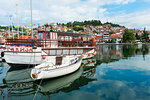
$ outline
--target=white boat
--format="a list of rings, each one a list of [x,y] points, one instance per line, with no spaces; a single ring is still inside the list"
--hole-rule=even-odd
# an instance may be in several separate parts
[[[79,57],[75,56],[60,56],[55,58],[55,62],[52,62],[52,60],[49,60],[37,66],[31,70],[31,77],[35,80],[44,79],[57,77],[69,74],[76,71],[78,69],[79,69],[80,66],[82,61],[82,56]]]
[[[95,49],[93,49],[84,53],[83,54],[83,59],[86,59],[94,57],[96,54],[96,53]]]
[[[86,37],[86,35],[82,35],[74,33],[63,33],[57,32],[43,31],[39,31],[38,34],[38,38],[34,40],[29,40],[11,39],[7,39],[6,42],[6,48],[4,57],[7,63],[12,66],[25,66],[32,65],[30,66],[37,65],[38,65],[44,62],[45,60],[50,59],[51,59],[56,56],[62,55],[66,55],[70,56],[75,55],[79,55],[83,54],[85,55],[83,59],[88,58],[92,58],[90,57],[95,56],[91,53],[95,51],[95,45],[93,45],[93,40],[91,37],[91,41],[87,43],[88,40],[85,41],[81,40],[73,40],[73,36],[74,38],[79,37]],[[64,35],[72,37],[72,40],[63,40],[59,37],[63,37]],[[86,52],[91,51],[88,53]],[[46,36],[48,37],[43,37]]]

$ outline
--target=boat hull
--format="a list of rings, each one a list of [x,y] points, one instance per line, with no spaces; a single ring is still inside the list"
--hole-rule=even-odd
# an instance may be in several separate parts
[[[12,48],[8,47],[6,48],[10,48],[5,51],[4,59],[6,60],[6,64],[7,63],[12,67],[16,67],[20,66],[21,68],[21,66],[28,67],[32,67],[36,65],[38,65],[42,63],[47,60],[52,60],[53,62],[54,57],[59,56],[57,55],[49,55],[47,54],[48,50],[51,50],[47,48],[44,52],[44,50],[41,50],[43,49],[39,47],[36,49],[31,48],[33,47],[14,47]],[[85,52],[83,58],[84,59],[86,59],[94,57],[93,52],[95,52],[95,49],[93,49],[89,51],[88,50],[89,48],[86,48],[87,50],[85,50],[89,52]],[[70,54],[63,54],[66,55],[71,56],[75,54],[70,55],[72,54]],[[64,49],[64,48],[61,49],[60,47],[59,49],[61,50],[62,50],[65,53],[65,50],[63,50],[62,49]],[[80,56],[83,52],[79,54],[76,55]],[[75,50],[78,48],[73,48],[72,51],[73,49]],[[58,49],[58,48],[57,48],[53,49],[56,50]],[[66,49],[66,50],[70,50],[68,49]],[[84,51],[83,49],[82,51]],[[90,57],[89,55],[90,53]],[[53,50],[52,48],[51,49]]]
[[[53,78],[66,75],[74,72],[79,69],[80,66],[82,61],[82,58],[81,58],[74,64],[73,64],[66,66],[61,67],[52,69],[46,69],[46,67],[43,71],[43,69],[35,69],[35,68],[31,70],[31,77],[35,80],[43,79],[52,78]],[[33,78],[33,76],[32,76],[34,73],[38,73],[37,78]]]
[[[41,56],[41,53],[21,53],[15,54],[14,52],[14,54],[10,52],[5,52],[5,53],[4,57],[7,63],[11,66],[23,66],[27,65],[25,66],[35,65],[39,64],[43,62],[43,60]]]

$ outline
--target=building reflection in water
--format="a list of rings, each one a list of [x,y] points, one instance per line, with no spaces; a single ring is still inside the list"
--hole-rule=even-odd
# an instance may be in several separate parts
[[[107,63],[120,60],[121,59],[127,59],[134,56],[139,55],[143,55],[143,59],[146,57],[144,56],[150,53],[149,47],[150,49],[150,45],[149,45],[144,44],[140,46],[136,45],[101,45],[97,46],[97,51],[96,60],[97,60],[102,63]]]

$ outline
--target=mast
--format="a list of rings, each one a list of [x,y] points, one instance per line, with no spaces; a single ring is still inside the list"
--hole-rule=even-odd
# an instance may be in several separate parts
[[[21,16],[21,20],[22,26],[23,24],[23,18]],[[23,25],[21,28],[22,28],[22,37],[23,35]]]
[[[31,16],[31,30],[32,40],[33,38],[33,31],[32,18],[32,0],[30,0],[30,4]]]
[[[19,22],[18,9],[18,4],[16,4],[16,9],[17,21],[17,28],[18,40],[19,38]]]

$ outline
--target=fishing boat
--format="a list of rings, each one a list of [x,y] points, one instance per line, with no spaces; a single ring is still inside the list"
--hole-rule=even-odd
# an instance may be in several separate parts
[[[34,80],[45,79],[49,78],[53,78],[66,75],[76,71],[78,69],[79,69],[80,66],[82,61],[82,56],[79,57],[75,56],[59,56],[55,58],[55,61],[49,60],[44,63],[41,64],[37,66],[31,70],[31,76]]]
[[[82,59],[94,57],[93,56],[95,55],[95,46],[94,37],[92,37],[86,34],[71,33],[57,32],[43,31],[39,31],[38,34],[37,39],[7,39],[6,42],[6,48],[4,57],[7,63],[11,66],[33,66],[38,65],[44,62],[49,59],[53,59],[55,56],[64,55],[73,56],[71,55],[76,55],[81,56],[79,55],[84,54],[84,58]]]
[[[70,32],[62,32],[46,30],[47,29],[45,25],[44,28],[45,26],[44,30],[38,30],[37,37],[38,38],[34,39],[33,31],[32,16],[32,0],[31,0],[30,4],[31,10],[31,34],[32,38],[30,39],[7,39],[6,42],[6,48],[5,52],[4,57],[7,63],[12,66],[33,66],[38,65],[46,61],[46,60],[50,60],[57,56],[62,55],[70,55],[68,56],[75,55],[80,55],[85,53],[93,49],[95,50],[96,43],[94,35],[85,34]],[[86,57],[85,55],[84,59]]]

